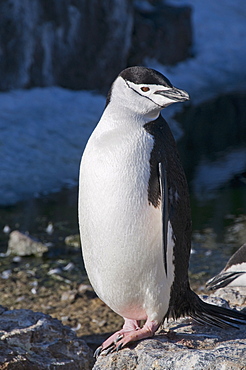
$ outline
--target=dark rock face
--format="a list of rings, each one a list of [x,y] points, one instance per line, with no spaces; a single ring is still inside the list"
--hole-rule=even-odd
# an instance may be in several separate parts
[[[130,45],[130,38],[132,26],[132,9],[130,5],[130,0],[121,1],[79,0],[16,0],[12,1],[8,0],[0,3],[0,45],[2,54],[0,65],[0,89],[4,90],[22,87],[39,86],[46,86],[56,84],[66,87],[77,89],[84,88],[100,88],[103,84],[111,82],[118,73],[126,64],[127,53]]]
[[[225,183],[230,181],[235,185],[239,184],[243,185],[245,182],[245,173],[246,169],[245,164],[244,154],[246,142],[246,128],[245,124],[246,118],[246,113],[245,104],[246,94],[242,92],[232,92],[218,97],[212,100],[204,102],[200,105],[187,107],[184,111],[176,115],[175,118],[183,127],[185,134],[178,143],[187,177],[193,180],[198,167],[206,160],[208,167],[212,168],[212,165],[217,163],[217,167],[216,176],[219,177],[219,169],[222,168],[228,175],[223,176],[219,186],[224,186]],[[234,153],[238,152],[242,149],[242,155],[238,155],[234,161],[230,159]],[[205,192],[209,188],[205,186]],[[212,174],[206,174],[212,177]]]
[[[191,10],[188,6],[184,7],[175,7],[166,5],[161,2],[156,4],[156,6],[152,6],[147,9],[135,8],[135,19],[133,31],[132,46],[129,58],[130,65],[141,64],[145,57],[156,58],[161,64],[174,64],[183,60],[190,56],[190,50],[192,43]]]
[[[56,85],[73,89],[98,89],[105,92],[118,73],[129,64],[142,64],[145,56],[154,57],[163,63],[174,63],[187,57],[191,41],[190,10],[186,7],[178,8],[163,6],[158,2],[150,4],[152,11],[147,13],[136,7],[134,16],[133,2],[129,0],[89,0],[7,0],[0,3],[0,90]]]

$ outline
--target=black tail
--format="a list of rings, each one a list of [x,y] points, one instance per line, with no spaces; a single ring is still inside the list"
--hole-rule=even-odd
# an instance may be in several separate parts
[[[206,283],[206,288],[207,286],[209,290],[215,290],[226,286],[234,280],[241,275],[245,273],[246,272],[238,272],[234,271],[236,272],[229,272],[221,273],[212,278]]]
[[[183,294],[176,298],[176,302],[169,306],[169,310],[165,318],[171,318],[176,319],[182,316],[189,316],[197,322],[201,324],[207,324],[218,327],[223,329],[232,327],[235,328],[239,328],[238,325],[246,325],[246,314],[242,312],[217,306],[212,304],[207,303],[200,299],[197,294],[188,288],[188,290]]]
[[[227,328],[231,327],[238,328],[238,325],[242,325],[242,324],[246,325],[246,314],[235,310],[217,306],[212,304],[207,303],[201,300],[195,293],[191,291],[193,294],[192,301],[194,301],[194,306],[193,303],[190,306],[190,312],[188,313],[193,319],[199,323],[203,324],[205,323],[222,328]]]

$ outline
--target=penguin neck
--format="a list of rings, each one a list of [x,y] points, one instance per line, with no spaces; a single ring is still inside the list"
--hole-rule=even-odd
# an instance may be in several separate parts
[[[136,112],[135,110],[130,108],[123,105],[115,104],[111,103],[107,105],[107,106],[102,116],[100,121],[105,121],[106,124],[109,130],[119,127],[123,125],[125,126],[130,126],[134,125],[134,127],[143,127],[145,124],[155,120],[159,117],[161,111],[159,108],[145,113],[140,112]]]

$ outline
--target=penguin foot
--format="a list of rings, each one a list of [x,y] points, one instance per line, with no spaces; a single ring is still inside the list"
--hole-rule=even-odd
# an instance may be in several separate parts
[[[158,328],[160,324],[154,321],[147,320],[142,328],[139,327],[139,322],[135,320],[125,319],[125,323],[122,329],[118,331],[111,336],[95,351],[94,355],[97,359],[99,355],[107,355],[114,352],[118,352],[121,349],[127,344],[131,342],[137,341],[145,338],[152,337]]]

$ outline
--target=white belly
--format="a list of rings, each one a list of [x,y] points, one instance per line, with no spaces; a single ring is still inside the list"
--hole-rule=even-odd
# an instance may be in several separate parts
[[[229,284],[227,285],[230,287],[246,287],[246,272],[243,273],[243,274],[234,280]]]
[[[148,182],[150,170],[149,160],[151,151],[153,147],[153,138],[144,130],[137,130],[134,137],[126,134],[115,137],[113,132],[104,136],[100,136],[100,140],[92,136],[87,146],[82,159],[80,175],[79,214],[83,256],[89,279],[97,294],[106,304],[123,317],[134,319],[145,319],[149,317],[154,320],[161,320],[167,311],[174,271],[172,265],[173,251],[172,230],[169,224],[168,272],[167,277],[164,271],[162,240],[162,217],[160,208],[155,208],[148,203]]]
[[[235,265],[232,266],[227,269],[226,272],[231,272],[229,271],[236,272],[244,272],[244,273],[227,285],[230,286],[237,287],[246,286],[246,262],[243,263]]]

